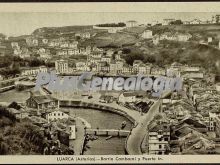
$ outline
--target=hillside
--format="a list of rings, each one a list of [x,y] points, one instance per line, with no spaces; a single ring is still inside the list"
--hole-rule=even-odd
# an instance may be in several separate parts
[[[216,24],[205,24],[201,25],[173,25],[161,26],[157,26],[157,25],[150,28],[153,32],[153,34],[158,34],[165,32],[176,32],[174,31],[183,32],[187,32],[193,35],[194,34],[199,34],[205,37],[209,36],[216,37],[219,39],[220,39],[220,25]]]
[[[98,33],[93,37],[89,40],[86,41],[81,44],[86,45],[96,45],[98,47],[120,47],[126,45],[134,44],[140,40],[134,35],[120,32],[111,34],[113,33],[101,32],[103,33]]]
[[[87,32],[94,33],[96,32],[93,28],[92,26],[65,26],[63,27],[45,27],[37,29],[32,33],[32,35],[39,36],[45,36],[43,37],[50,36],[58,36],[62,35],[71,34],[69,35],[79,32]]]
[[[165,41],[161,41],[159,45],[154,45],[150,42],[149,41],[143,42],[142,40],[142,44],[139,46],[129,46],[125,48],[131,50],[129,51],[125,51],[130,52],[124,55],[125,60],[131,65],[132,65],[133,61],[137,59],[143,61],[147,63],[148,62],[153,63],[160,66],[170,65],[174,62],[178,62],[183,64],[194,65],[194,64],[199,65],[214,73],[220,73],[220,69],[219,65],[220,61],[220,50],[213,47],[207,45],[203,45],[193,42],[187,42]]]
[[[7,111],[4,107],[0,107],[0,155],[39,155],[43,154],[43,150],[45,146],[50,146],[51,142],[50,140],[46,140],[44,134],[43,136],[42,127],[37,125],[36,125],[29,119],[28,118],[20,120],[20,121],[16,120],[15,116]],[[69,149],[67,145],[61,144],[61,151],[65,154],[72,154],[72,150]]]

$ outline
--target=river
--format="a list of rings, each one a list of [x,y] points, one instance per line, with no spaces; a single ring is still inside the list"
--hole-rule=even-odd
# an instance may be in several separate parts
[[[64,108],[70,110],[70,115],[83,118],[84,119],[88,122],[90,123],[92,128],[107,129],[118,129],[121,127],[121,123],[126,120],[127,126],[123,129],[127,130],[131,130],[132,123],[126,118],[117,114],[110,112],[96,110],[92,109],[74,108]],[[116,155],[121,155],[125,154],[124,145],[125,147],[125,142],[126,138],[122,138],[114,137],[108,140],[105,140],[106,137],[98,136],[98,140],[90,141],[88,142],[88,146],[91,148],[86,148],[86,150],[83,155],[109,155],[107,154]]]

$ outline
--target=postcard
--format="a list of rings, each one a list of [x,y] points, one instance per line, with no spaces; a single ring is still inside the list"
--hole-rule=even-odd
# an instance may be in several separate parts
[[[70,164],[125,163],[129,164],[144,163],[219,163],[220,143],[220,2],[153,2],[81,3],[77,3],[1,3],[0,8],[0,163],[7,164],[21,163],[28,164],[44,163],[51,164]]]

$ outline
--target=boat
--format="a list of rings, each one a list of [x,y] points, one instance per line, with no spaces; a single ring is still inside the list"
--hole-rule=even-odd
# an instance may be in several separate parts
[[[111,136],[109,136],[104,140],[108,140],[112,138],[114,136],[109,135]]]
[[[121,125],[121,129],[125,128],[127,123],[125,122],[127,121],[123,121]]]

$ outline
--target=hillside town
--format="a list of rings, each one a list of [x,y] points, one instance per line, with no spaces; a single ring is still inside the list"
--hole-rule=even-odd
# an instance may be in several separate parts
[[[116,154],[143,155],[220,154],[220,40],[219,36],[220,30],[220,15],[216,15],[206,21],[195,19],[186,21],[170,18],[163,19],[163,22],[155,21],[145,24],[141,24],[134,20],[118,23],[101,24],[81,27],[39,28],[29,35],[10,37],[0,33],[0,140],[0,154],[9,154],[75,155]],[[54,72],[63,79],[68,76],[79,76],[85,72],[92,72],[94,76],[111,77],[134,77],[140,75],[153,78],[162,77],[174,78],[179,77],[183,80],[182,90],[163,93],[159,98],[151,96],[152,92],[140,91],[76,91],[56,92],[49,90],[47,85],[43,85],[39,91],[34,90],[38,74]],[[112,143],[112,150],[108,149],[107,142],[111,145],[111,140],[115,140],[117,143]],[[11,138],[17,127],[19,132],[15,138]],[[123,144],[117,144],[120,139],[123,139]],[[114,114],[119,117],[108,117]],[[19,145],[16,140],[22,139]],[[117,151],[117,146],[122,147]],[[102,115],[108,115],[105,119]],[[104,149],[102,153],[98,150]],[[104,114],[99,114],[100,110]]]

